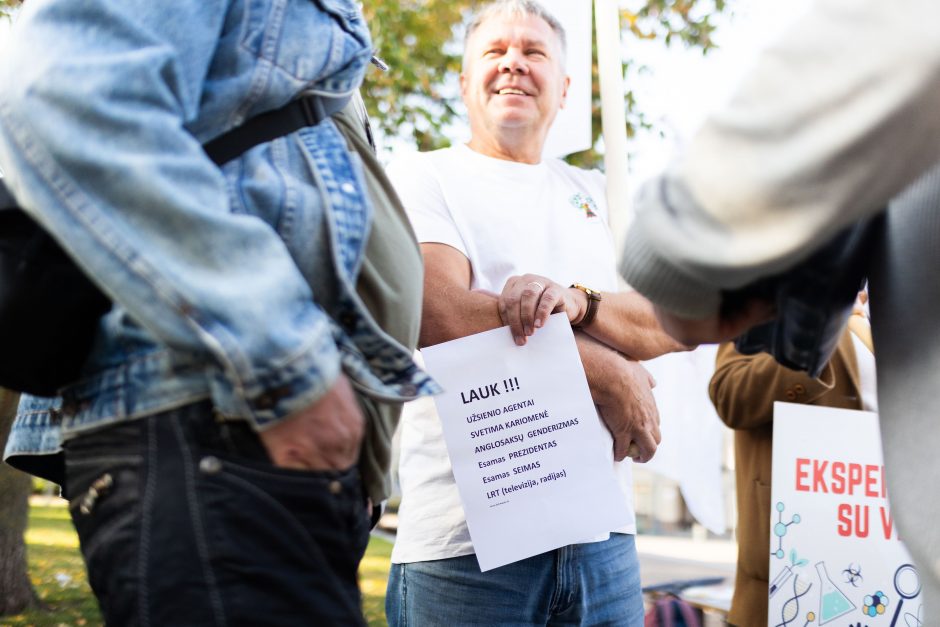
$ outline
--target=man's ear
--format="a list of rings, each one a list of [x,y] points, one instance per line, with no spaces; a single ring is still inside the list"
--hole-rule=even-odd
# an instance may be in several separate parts
[[[562,89],[560,105],[560,109],[564,109],[567,97],[567,92],[570,85],[570,76],[565,76]]]

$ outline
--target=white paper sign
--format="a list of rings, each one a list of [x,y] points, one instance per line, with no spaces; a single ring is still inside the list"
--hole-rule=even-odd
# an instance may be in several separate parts
[[[613,470],[612,439],[596,414],[571,328],[564,314],[556,314],[521,347],[515,345],[507,327],[470,336],[421,350],[427,370],[446,390],[435,401],[478,561],[482,572],[559,547],[593,538],[628,523],[628,513]]]
[[[774,418],[770,563],[770,601],[768,625],[883,625],[887,627],[920,627],[926,623],[917,572],[895,529],[888,504],[878,419],[875,413],[776,402]]]

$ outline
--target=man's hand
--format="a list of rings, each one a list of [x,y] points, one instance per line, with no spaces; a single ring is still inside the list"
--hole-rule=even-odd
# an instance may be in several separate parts
[[[665,332],[681,343],[691,346],[732,340],[751,328],[772,319],[775,312],[774,304],[757,298],[748,301],[739,309],[730,314],[716,316],[700,320],[682,318],[658,306],[654,307],[656,316]]]
[[[629,456],[635,461],[643,463],[651,460],[661,440],[658,411],[652,393],[655,382],[649,373],[637,362],[629,360],[583,333],[577,333],[576,337],[593,399],[604,422],[614,439],[614,457],[618,462]]]
[[[622,376],[624,382],[617,395],[610,400],[596,403],[602,419],[614,438],[614,457],[617,462],[630,456],[635,462],[644,463],[652,459],[661,440],[660,419],[652,392],[655,382],[649,373],[637,362],[624,359]]]
[[[364,417],[348,379],[341,373],[333,385],[317,402],[292,414],[274,426],[260,433],[260,438],[275,466],[301,470],[345,470],[357,462],[364,431]]]
[[[551,314],[565,311],[570,322],[575,322],[583,317],[583,312],[576,295],[572,291],[545,277],[533,274],[510,277],[499,296],[498,305],[499,314],[503,324],[509,325],[515,343],[520,346],[526,344],[526,338],[544,325]]]

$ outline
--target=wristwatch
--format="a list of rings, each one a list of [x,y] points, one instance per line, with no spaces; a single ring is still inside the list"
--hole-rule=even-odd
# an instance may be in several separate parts
[[[585,313],[581,320],[576,324],[571,327],[575,329],[583,329],[590,325],[596,316],[602,297],[600,292],[579,283],[574,283],[569,287],[583,291],[587,297],[587,308]]]

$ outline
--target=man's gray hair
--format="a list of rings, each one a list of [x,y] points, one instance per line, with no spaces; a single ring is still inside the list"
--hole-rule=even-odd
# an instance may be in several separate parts
[[[515,16],[519,17],[532,16],[541,18],[552,28],[559,40],[563,54],[567,50],[565,30],[559,21],[543,6],[535,0],[496,0],[485,5],[475,13],[467,28],[465,38],[465,45],[470,39],[475,30],[488,19],[497,16]]]

